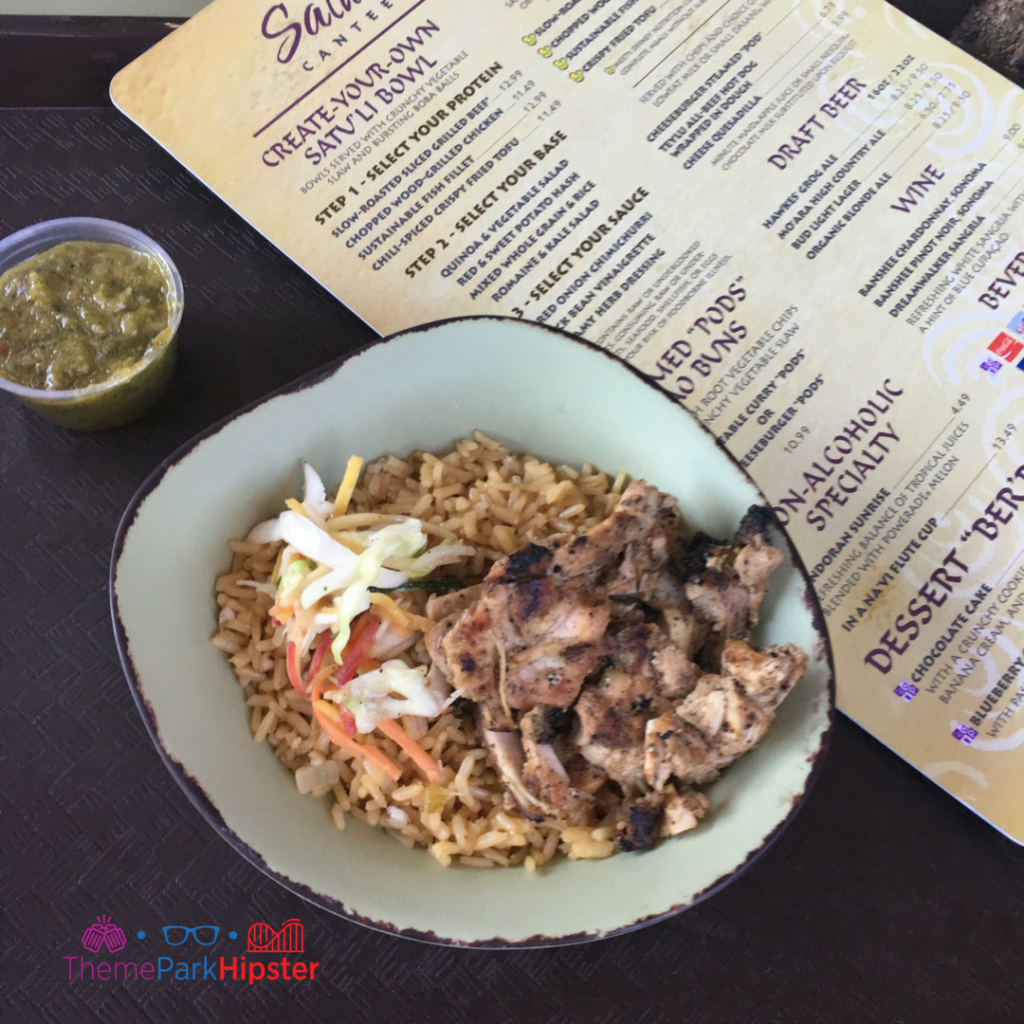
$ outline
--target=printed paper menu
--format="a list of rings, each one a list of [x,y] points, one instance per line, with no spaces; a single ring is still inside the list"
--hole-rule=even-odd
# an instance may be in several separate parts
[[[584,336],[631,362],[699,417],[753,476],[791,535],[815,582],[835,651],[839,708],[1005,833],[1024,843],[1024,663],[1024,435],[1024,106],[1019,89],[879,0],[281,0],[217,0],[114,79],[114,102],[288,255],[382,334],[448,315],[497,314],[526,318]]]

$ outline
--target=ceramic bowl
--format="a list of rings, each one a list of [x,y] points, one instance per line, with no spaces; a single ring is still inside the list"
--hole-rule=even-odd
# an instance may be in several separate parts
[[[428,325],[382,340],[262,400],[212,428],[173,455],[143,486],[124,515],[115,544],[111,576],[112,611],[122,662],[144,721],[175,779],[222,836],[254,864],[308,900],[355,921],[404,936],[462,945],[536,945],[585,941],[641,926],[689,907],[733,878],[763,851],[797,811],[826,749],[833,704],[831,658],[816,599],[784,535],[775,538],[787,555],[772,581],[755,639],[759,644],[795,642],[812,656],[807,673],[783,704],[765,740],[707,789],[711,809],[700,826],[649,851],[578,863],[560,859],[540,870],[442,868],[422,849],[408,850],[380,831],[352,822],[338,833],[325,802],[298,794],[293,778],[264,745],[253,744],[239,687],[223,654],[208,642],[217,625],[213,579],[231,563],[225,542],[278,511],[301,486],[300,458],[310,461],[328,481],[340,481],[348,456],[441,449],[479,427],[513,447],[562,463],[592,463],[613,473],[623,470],[677,496],[688,527],[730,537],[748,506],[764,501],[748,477],[691,415],[633,369],[592,345],[528,322],[494,318],[469,318]]]

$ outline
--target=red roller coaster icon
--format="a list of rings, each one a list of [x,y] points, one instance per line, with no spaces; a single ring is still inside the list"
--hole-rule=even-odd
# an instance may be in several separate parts
[[[263,922],[254,923],[249,929],[247,935],[247,953],[304,953],[304,930],[301,921],[295,918],[286,920],[278,931]]]

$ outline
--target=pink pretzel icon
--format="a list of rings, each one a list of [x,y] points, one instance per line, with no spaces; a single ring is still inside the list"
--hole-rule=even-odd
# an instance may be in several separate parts
[[[97,916],[97,922],[89,926],[82,935],[82,946],[90,952],[96,953],[104,944],[111,953],[121,951],[127,944],[127,940],[123,931],[120,927],[112,923],[109,915]]]

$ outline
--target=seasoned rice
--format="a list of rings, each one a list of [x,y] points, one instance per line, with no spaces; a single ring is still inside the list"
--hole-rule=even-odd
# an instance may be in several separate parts
[[[519,865],[533,871],[561,852],[576,860],[609,857],[616,849],[613,823],[595,820],[589,811],[569,821],[536,823],[524,818],[507,794],[477,737],[472,718],[452,707],[433,722],[405,715],[401,725],[440,765],[440,778],[430,786],[402,749],[379,732],[356,736],[359,743],[379,747],[403,772],[397,783],[360,758],[354,759],[331,742],[313,715],[312,704],[290,685],[286,668],[286,639],[268,614],[274,599],[250,586],[271,579],[282,543],[261,544],[232,539],[232,567],[214,584],[220,619],[212,643],[228,655],[242,690],[255,743],[267,743],[281,762],[296,774],[301,790],[311,767],[332,777],[335,769],[319,767],[330,761],[336,768],[338,780],[310,789],[311,796],[330,799],[332,819],[340,831],[350,819],[381,828],[405,846],[424,846],[445,867],[457,862],[472,868]],[[390,454],[370,462],[344,516],[327,521],[330,529],[352,529],[380,523],[385,516],[416,517],[437,544],[446,539],[475,546],[475,556],[444,570],[468,585],[480,581],[494,562],[530,542],[543,543],[554,534],[582,534],[612,513],[627,482],[624,473],[613,479],[591,467],[552,466],[531,455],[517,455],[478,430],[441,456],[419,451],[405,459]],[[404,656],[413,664],[430,661],[422,641]],[[422,614],[426,596],[419,594],[417,612]]]

